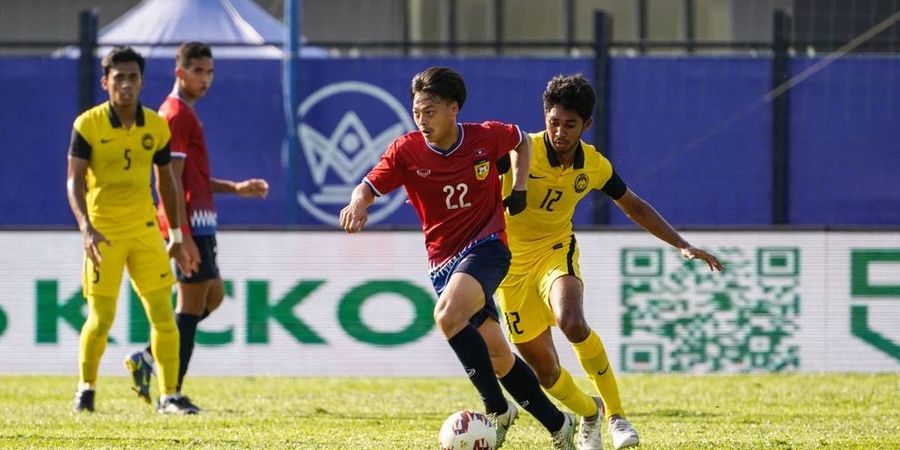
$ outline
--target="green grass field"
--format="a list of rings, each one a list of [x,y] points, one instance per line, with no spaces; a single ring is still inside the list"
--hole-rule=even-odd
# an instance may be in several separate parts
[[[69,411],[76,377],[4,376],[0,378],[0,448],[212,448],[383,449],[435,449],[439,427],[446,416],[459,409],[481,409],[476,395],[464,378],[287,378],[283,377],[189,378],[186,392],[205,410],[201,415],[182,417],[162,416],[132,395],[126,377],[101,377],[96,414],[76,415]],[[641,434],[644,449],[784,449],[833,448],[900,449],[900,374],[809,375],[779,374],[722,376],[632,375],[621,377],[620,385],[629,416]],[[526,450],[549,448],[548,436],[527,413],[515,425],[504,448]],[[605,448],[612,448],[604,429]]]

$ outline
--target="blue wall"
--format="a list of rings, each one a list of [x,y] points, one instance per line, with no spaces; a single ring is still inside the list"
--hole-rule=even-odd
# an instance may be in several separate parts
[[[746,58],[662,58],[616,59],[612,66],[611,134],[610,156],[617,170],[636,193],[652,203],[661,214],[674,224],[701,224],[734,225],[765,224],[770,221],[771,175],[770,141],[771,131],[770,108],[753,107],[769,89],[770,65],[769,60]],[[613,208],[612,224],[632,223],[617,208]],[[723,121],[736,114],[741,115],[723,125]]]
[[[36,225],[74,223],[66,198],[65,184],[66,170],[66,153],[72,122],[76,113],[77,91],[77,78],[76,63],[67,60],[17,59],[0,59],[0,140],[3,144],[3,156],[0,165],[0,225]]]
[[[771,191],[771,105],[760,100],[770,87],[770,59],[745,57],[615,58],[611,66],[611,160],[628,185],[676,225],[768,225]],[[837,61],[791,91],[790,212],[790,223],[808,225],[897,225],[900,221],[900,192],[897,181],[900,170],[900,58],[855,57]],[[283,169],[282,142],[285,131],[280,62],[216,60],[216,79],[210,94],[198,104],[210,149],[213,176],[223,178],[265,177],[273,188],[266,201],[217,196],[221,224],[284,225],[295,212],[299,224],[320,224],[323,220],[295,204],[296,193],[287,190],[287,177],[296,178],[301,192],[310,198],[323,192],[313,173],[313,164],[304,157],[295,173]],[[65,154],[77,103],[76,61],[33,58],[0,58],[0,134],[6,147],[0,174],[0,226],[72,225],[73,221],[65,197]],[[430,65],[451,65],[466,77],[470,97],[461,114],[461,121],[500,120],[517,123],[528,132],[542,129],[541,94],[548,78],[559,73],[581,72],[592,78],[593,62],[588,59],[528,59],[468,58],[464,59],[348,59],[303,61],[300,84],[301,100],[330,85],[346,81],[363,82],[385,91],[408,117],[410,75]],[[362,93],[346,92],[310,107],[303,121],[318,139],[336,138],[334,131],[351,110],[371,135],[403,124],[394,110]],[[172,63],[167,60],[149,59],[143,96],[146,105],[155,109],[172,87]],[[380,224],[416,224],[412,208],[403,204]],[[593,202],[585,202],[576,213],[576,224],[591,224]],[[792,62],[792,73],[797,73],[819,60],[799,57]],[[353,159],[343,175],[356,184],[359,160]],[[323,214],[335,215],[342,205],[338,201],[318,205]],[[360,133],[341,140],[350,159]],[[326,169],[324,184],[342,184],[341,174]],[[631,223],[613,207],[612,224]],[[344,195],[340,188],[329,195],[336,200]]]
[[[900,224],[900,58],[849,57],[835,62],[797,87],[791,96],[792,120],[790,131],[791,151],[789,166],[790,200],[790,221],[797,224]],[[791,72],[798,73],[816,63],[818,59],[802,58],[794,61]]]

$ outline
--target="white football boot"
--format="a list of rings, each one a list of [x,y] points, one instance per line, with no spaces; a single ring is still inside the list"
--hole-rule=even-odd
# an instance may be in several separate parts
[[[505,441],[506,435],[509,429],[517,418],[518,414],[518,406],[513,402],[507,400],[508,407],[507,411],[501,414],[488,414],[487,416],[494,426],[495,427],[497,436],[495,449],[499,450]]]
[[[602,425],[604,421],[604,415],[605,411],[601,398],[594,395],[593,400],[598,404],[598,413],[596,419],[592,421],[587,421],[584,416],[581,419],[578,434],[578,450],[603,450],[601,434]]]
[[[608,425],[608,430],[611,436],[614,448],[617,450],[624,448],[631,447],[639,445],[639,437],[638,433],[628,420],[622,417],[618,417],[611,420]]]

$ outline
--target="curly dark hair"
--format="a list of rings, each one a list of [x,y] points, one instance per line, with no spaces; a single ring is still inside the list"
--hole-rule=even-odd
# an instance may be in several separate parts
[[[422,92],[428,93],[449,101],[454,101],[458,104],[459,110],[463,107],[467,94],[465,83],[462,76],[454,70],[447,67],[431,67],[415,75],[412,80],[411,87],[411,98],[414,98],[417,93]]]
[[[572,75],[556,75],[549,81],[543,95],[543,99],[544,111],[547,112],[555,106],[560,106],[566,109],[575,111],[582,119],[587,120],[591,118],[595,104],[596,99],[594,91],[587,79],[579,73]]]
[[[143,76],[145,65],[145,60],[142,55],[129,46],[121,46],[115,47],[101,60],[101,66],[104,72],[104,76],[108,76],[111,69],[114,64],[129,62],[135,62],[139,65],[140,72]]]

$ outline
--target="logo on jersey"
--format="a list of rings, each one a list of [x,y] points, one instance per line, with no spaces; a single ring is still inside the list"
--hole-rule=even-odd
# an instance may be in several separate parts
[[[483,159],[475,161],[474,166],[476,179],[480,181],[485,179],[488,175],[490,171],[490,162],[486,159]]]
[[[431,170],[429,169],[419,169],[416,171],[417,175],[418,175],[424,178],[428,177],[431,173]]]
[[[154,139],[152,135],[148,133],[145,133],[142,137],[142,145],[145,150],[151,150],[154,146]]]
[[[577,176],[574,185],[574,189],[576,193],[580,193],[584,192],[587,188],[589,184],[589,178],[586,174],[582,173]]]
[[[415,128],[407,110],[395,97],[380,87],[363,82],[350,81],[326,85],[309,95],[298,107],[298,137],[301,151],[297,177],[298,185],[296,200],[300,208],[316,221],[338,226],[340,209],[348,202],[351,192],[374,165],[393,140]],[[407,199],[401,188],[386,196],[377,198],[369,210],[368,224],[377,223],[394,213]]]

